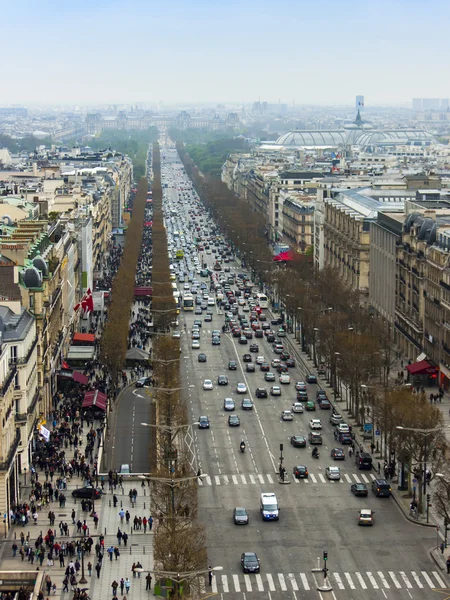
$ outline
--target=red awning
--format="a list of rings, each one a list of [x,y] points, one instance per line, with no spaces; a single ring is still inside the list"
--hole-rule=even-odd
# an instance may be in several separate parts
[[[134,290],[134,296],[152,296],[152,287],[135,287]]]
[[[437,368],[436,366],[432,366],[428,361],[424,360],[406,366],[406,368],[410,374],[415,375],[428,374],[432,374],[436,372]]]
[[[58,376],[63,378],[70,379],[79,383],[83,385],[88,385],[89,381],[88,377],[78,371],[67,369],[62,369],[58,372]]]
[[[106,412],[107,400],[107,395],[97,390],[92,390],[85,393],[82,408],[96,407]]]
[[[292,261],[294,257],[294,252],[291,250],[283,252],[273,257],[273,261],[278,261],[276,262],[285,261]]]
[[[73,343],[83,343],[94,344],[95,342],[95,336],[94,334],[82,333],[75,333],[73,337]]]

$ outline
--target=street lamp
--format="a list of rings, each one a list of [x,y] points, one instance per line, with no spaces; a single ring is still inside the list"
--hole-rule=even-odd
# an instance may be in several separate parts
[[[317,327],[314,327],[313,329],[314,333],[313,338],[313,362],[315,367],[317,368],[316,351],[316,335],[319,330]]]

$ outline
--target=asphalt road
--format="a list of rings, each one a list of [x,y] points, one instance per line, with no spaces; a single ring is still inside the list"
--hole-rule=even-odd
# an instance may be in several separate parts
[[[132,473],[147,473],[151,472],[149,449],[152,437],[152,429],[142,426],[141,423],[150,423],[152,406],[148,388],[140,388],[136,389],[133,385],[123,392],[119,401],[114,427],[111,429],[112,433],[106,447],[108,452],[107,463],[110,468],[119,470],[122,464],[129,464]]]
[[[355,498],[350,491],[351,482],[365,481],[369,483],[374,476],[366,471],[358,471],[350,458],[336,464],[330,457],[330,450],[337,445],[329,421],[330,411],[318,410],[314,413],[295,414],[293,423],[280,420],[280,410],[290,408],[295,398],[294,381],[306,379],[300,365],[290,370],[291,384],[282,386],[282,397],[258,399],[253,396],[256,386],[270,388],[258,366],[255,373],[247,373],[241,356],[249,350],[229,335],[222,335],[221,346],[211,346],[211,329],[222,329],[223,315],[215,314],[212,323],[202,323],[200,350],[191,350],[190,333],[195,316],[193,312],[181,312],[180,328],[183,332],[183,319],[187,324],[187,333],[182,336],[182,378],[186,385],[195,385],[187,397],[193,422],[201,415],[208,415],[212,423],[209,430],[195,430],[197,457],[203,473],[208,475],[199,486],[200,515],[207,528],[208,559],[210,564],[224,567],[213,580],[212,591],[224,598],[262,599],[331,597],[337,600],[430,598],[436,589],[446,587],[448,580],[426,553],[437,542],[434,530],[415,525],[406,520],[392,499],[377,498],[369,491],[368,498]],[[300,449],[290,446],[290,435],[309,433],[309,420],[314,417],[323,419],[323,442],[320,459],[311,459],[311,447]],[[281,509],[279,522],[262,522],[259,510],[260,492],[276,492]],[[240,565],[240,554],[245,551],[256,551],[261,562],[261,575],[243,575]],[[323,573],[312,573],[319,556],[321,568],[324,549],[328,552],[329,581],[333,590],[327,594],[316,590],[323,582]],[[230,428],[227,423],[228,414],[223,409],[224,397],[233,397],[241,422],[241,427]],[[359,508],[372,508],[375,512],[375,526],[358,527],[357,518]],[[233,525],[232,511],[235,506],[245,506],[250,514],[249,526]],[[284,462],[290,485],[280,485],[277,475],[280,442],[284,444]],[[310,472],[310,481],[295,482],[291,474],[295,464],[305,464]],[[341,468],[341,482],[330,482],[325,477],[326,466],[334,464]],[[270,362],[275,356],[266,339],[258,339],[260,351]],[[254,411],[241,411],[240,402],[244,396],[254,401]],[[241,396],[235,393],[238,381],[246,384],[249,392]],[[229,386],[217,386],[217,377],[221,374],[228,375]],[[202,385],[205,378],[213,379],[213,391],[204,391]],[[229,359],[238,360],[238,371],[227,371]],[[240,439],[245,439],[248,448],[243,455],[239,450]],[[207,363],[198,363],[198,352],[207,353]],[[308,397],[315,398],[316,385],[308,386]],[[236,263],[231,266],[233,273],[240,270]],[[205,259],[212,265],[212,256],[204,255]],[[177,196],[175,190],[170,190],[170,198]]]

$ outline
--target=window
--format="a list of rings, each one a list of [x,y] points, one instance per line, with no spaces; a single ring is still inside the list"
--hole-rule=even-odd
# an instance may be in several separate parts
[[[13,363],[17,362],[17,349],[18,349],[16,345],[10,347],[10,359]]]

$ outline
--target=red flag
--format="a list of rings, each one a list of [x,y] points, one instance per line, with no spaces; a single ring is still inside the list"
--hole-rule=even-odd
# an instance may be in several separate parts
[[[93,311],[94,309],[94,303],[92,293],[90,287],[87,291],[85,298],[86,307],[85,312],[89,313]]]
[[[68,364],[65,360],[63,360],[61,366],[64,369],[69,369],[70,371],[70,366]]]

